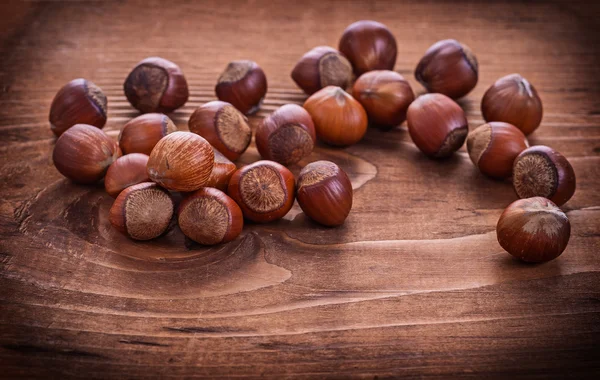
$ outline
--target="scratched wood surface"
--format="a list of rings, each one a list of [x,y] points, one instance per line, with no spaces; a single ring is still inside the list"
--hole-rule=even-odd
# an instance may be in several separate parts
[[[600,48],[599,7],[591,3],[447,2],[236,2],[171,3],[167,2],[10,2],[0,5],[0,186],[0,376],[113,378],[258,376],[280,378],[422,376],[497,377],[592,376],[600,374]],[[254,123],[284,103],[302,103],[305,97],[288,76],[301,54],[318,44],[335,46],[345,26],[362,17],[386,23],[397,38],[399,49],[396,70],[405,75],[417,93],[424,92],[412,75],[418,59],[435,40],[453,37],[468,44],[480,58],[480,83],[462,102],[472,128],[482,123],[479,102],[486,88],[498,77],[518,71],[536,85],[546,109],[541,128],[531,136],[530,143],[550,145],[568,157],[577,173],[578,191],[564,207],[573,227],[570,244],[560,259],[541,265],[525,265],[512,259],[496,242],[495,225],[502,210],[516,198],[509,183],[489,179],[476,172],[464,149],[447,161],[429,160],[412,145],[405,126],[386,133],[370,129],[363,142],[343,150],[320,146],[303,164],[321,158],[333,160],[348,171],[355,189],[354,208],[344,227],[324,229],[309,222],[296,205],[286,219],[267,225],[248,225],[237,241],[208,249],[188,243],[175,225],[161,238],[145,244],[129,240],[111,229],[107,215],[112,199],[99,187],[77,186],[67,181],[52,167],[51,154],[54,142],[47,120],[49,105],[58,87],[76,77],[86,77],[102,87],[109,98],[109,119],[105,130],[115,138],[126,121],[137,115],[124,97],[121,83],[137,61],[156,54],[179,63],[192,87],[189,103],[171,115],[180,128],[187,128],[187,118],[196,107],[214,98],[213,84],[229,59],[255,59],[267,73],[270,91]],[[259,158],[253,144],[238,164]]]

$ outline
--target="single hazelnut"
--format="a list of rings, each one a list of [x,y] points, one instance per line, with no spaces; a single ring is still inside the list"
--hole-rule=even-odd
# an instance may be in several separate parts
[[[515,158],[524,150],[529,146],[525,135],[517,128],[510,124],[502,122],[491,122],[482,125],[470,132],[467,138],[467,150],[472,161],[475,165],[482,173],[491,177],[500,179],[510,177],[512,173],[513,165]]]
[[[61,174],[75,182],[85,184],[95,183],[104,177],[108,168],[121,154],[121,152],[116,142],[111,139],[106,133],[94,126],[83,124],[78,124],[66,130],[57,140],[53,152],[53,161],[56,168]]]
[[[347,146],[356,143],[362,139],[366,132],[368,123],[367,115],[361,104],[345,91],[339,87],[332,86],[328,86],[311,95],[304,103],[304,107],[308,112],[313,120],[316,132],[318,138],[330,145],[343,146]]]
[[[221,191],[214,188],[206,187],[198,190],[185,198],[181,203],[178,210],[178,223],[180,228],[184,235],[200,244],[207,245],[212,245],[229,242],[236,238],[241,233],[243,226],[243,217],[241,209],[231,198]]]
[[[370,122],[374,124],[388,129],[398,125],[405,121],[408,107],[415,99],[414,94],[409,84],[404,77],[396,72],[387,70],[375,70],[367,72],[360,76],[354,84],[352,92],[355,99],[359,101],[367,113]]]
[[[281,107],[264,119],[258,126],[256,132],[256,146],[261,156],[265,159],[275,161],[286,166],[296,163],[311,153],[316,140],[314,124],[310,115],[305,109],[300,106],[293,104],[288,104]]]
[[[293,174],[285,167],[275,162],[264,160],[243,167],[237,170],[231,178],[228,187],[228,194],[240,207],[245,218],[255,222],[262,223],[277,220],[286,215],[293,206],[295,181]]]
[[[119,134],[119,145],[124,154],[139,153],[149,155],[158,141],[168,134],[177,130],[176,126],[169,117],[163,114],[155,113],[147,113],[139,116],[127,122]]]
[[[536,196],[547,198],[559,206],[567,202],[574,194],[576,187],[576,179],[574,170],[570,163],[563,155],[549,147],[548,146],[533,146],[522,151],[517,157],[514,162],[513,169],[513,185],[517,195],[521,198],[528,198]]]
[[[267,91],[267,82],[266,77],[263,71],[257,63],[249,60],[231,61],[227,66],[219,78],[215,88],[216,94],[219,100],[227,102],[231,104],[241,112],[247,115],[253,114],[258,111]]]
[[[202,137],[193,133],[177,131],[167,135],[157,143],[150,155],[147,168],[148,174],[151,180],[170,190],[186,192],[194,191],[205,185],[210,177],[214,163],[214,154],[213,147]]]
[[[146,182],[131,186],[125,189],[119,194],[109,212],[109,220],[115,229],[123,233],[136,240],[149,240],[158,237],[166,231],[173,215],[174,208],[174,204],[169,192],[154,183]]]
[[[225,192],[227,189],[230,179],[233,174],[237,169],[236,165],[215,149],[214,152],[214,164],[213,169],[209,178],[205,186],[208,187],[213,187]]]
[[[353,191],[351,182],[345,172],[334,163],[329,161],[316,161],[305,166],[301,171],[298,177],[296,195],[299,205],[306,215],[315,221],[326,226],[338,226],[344,223],[351,209],[353,200]]]
[[[58,137],[65,131],[76,124],[86,124],[94,126],[98,128],[103,128],[107,120],[107,99],[101,89],[93,83],[85,79],[79,78],[71,81],[62,87],[55,96],[50,107],[49,120],[52,132]]]
[[[510,254],[526,262],[538,263],[552,260],[562,254],[568,244],[571,229],[569,220],[566,215],[551,201],[542,197],[533,197],[518,200],[509,205],[501,215],[497,225],[497,236],[499,244]]]
[[[355,75],[359,76],[365,72],[373,70],[393,70],[396,61],[397,51],[396,40],[391,32],[385,25],[375,21],[367,20],[362,20],[349,25],[345,30],[339,42],[339,51],[346,56],[351,63],[353,67]]]
[[[248,119],[232,105],[226,102],[220,101],[211,101],[197,108],[192,114],[188,122],[189,130],[203,137],[212,145],[230,160],[236,160],[241,154],[245,152],[251,141],[252,131],[248,123]]]
[[[150,182],[147,172],[147,165],[149,157],[147,155],[139,153],[133,153],[122,156],[112,163],[108,169],[105,176],[104,183],[106,191],[111,197],[116,198],[123,189],[144,182]]]
[[[448,97],[442,94],[433,93],[435,94],[426,94],[419,97],[408,106],[407,117],[407,121],[409,133],[414,143],[422,152],[431,157],[438,158],[442,158],[450,156],[462,146],[468,133],[468,124],[463,110],[458,104]]]
[[[138,63],[128,76],[124,84],[124,91],[127,98],[133,107],[144,113],[156,112],[165,113],[171,112],[184,105],[188,99],[189,94],[187,82],[179,66],[172,62],[159,57],[149,57]]]
[[[353,78],[353,70],[350,63],[339,51],[327,46],[318,46],[306,53],[298,62],[291,73],[291,77],[295,82],[306,94],[310,95],[321,89],[330,85],[337,86],[345,89],[351,85]]]
[[[467,46],[452,39],[439,41],[430,47],[418,64],[415,71],[415,77],[430,93],[441,93],[455,99],[461,98],[467,94],[476,86],[478,79],[478,65],[476,57]]]
[[[543,108],[541,100],[535,88],[524,78],[518,74],[511,74],[497,80],[486,92],[482,100],[481,107],[483,116],[486,121],[500,121],[509,123],[517,127],[527,136],[539,127],[543,114]]]

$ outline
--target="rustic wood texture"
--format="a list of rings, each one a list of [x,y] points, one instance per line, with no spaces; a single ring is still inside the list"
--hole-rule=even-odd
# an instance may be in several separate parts
[[[595,3],[489,2],[237,2],[214,1],[181,3],[145,2],[11,2],[0,5],[0,140],[0,364],[2,377],[73,377],[98,378],[258,376],[280,378],[422,376],[496,377],[597,376],[600,372],[600,52],[599,6]],[[464,148],[449,160],[430,160],[411,143],[405,126],[386,133],[371,128],[363,141],[344,150],[321,146],[292,171],[315,159],[331,159],[347,170],[355,189],[354,208],[346,223],[337,229],[321,228],[306,219],[297,205],[284,220],[266,225],[248,224],[238,240],[211,249],[188,243],[176,226],[155,242],[133,242],[111,229],[107,216],[112,200],[100,187],[76,186],[60,176],[51,163],[54,140],[46,118],[55,91],[72,78],[84,77],[97,83],[109,97],[109,120],[104,130],[116,138],[120,127],[137,114],[124,97],[122,83],[133,65],[147,56],[158,55],[180,64],[192,89],[188,103],[170,116],[184,130],[194,108],[214,98],[215,79],[230,59],[254,59],[264,68],[270,85],[267,98],[254,123],[284,103],[302,103],[305,97],[288,76],[296,60],[314,45],[336,45],[345,26],[363,17],[386,23],[397,38],[399,49],[396,70],[405,76],[419,95],[424,89],[414,81],[413,70],[424,51],[438,39],[455,38],[469,45],[479,57],[480,79],[476,89],[460,102],[467,112],[471,129],[482,123],[479,102],[486,88],[501,76],[518,71],[535,85],[545,105],[542,127],[530,137],[531,143],[551,146],[568,156],[577,174],[577,194],[563,207],[573,226],[570,244],[560,259],[541,265],[526,265],[511,258],[496,242],[495,225],[502,210],[516,198],[510,183],[486,179],[472,165]],[[259,157],[253,144],[238,164],[251,162]]]

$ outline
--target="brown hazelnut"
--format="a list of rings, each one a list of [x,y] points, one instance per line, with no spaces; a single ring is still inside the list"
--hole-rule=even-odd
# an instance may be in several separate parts
[[[174,204],[169,192],[152,182],[146,182],[131,186],[125,189],[119,194],[109,212],[109,220],[115,229],[123,233],[136,240],[149,240],[158,237],[166,231],[173,215],[174,208]]]
[[[476,86],[478,79],[478,65],[476,57],[467,46],[452,39],[439,41],[430,47],[418,64],[415,71],[415,77],[430,93],[441,93],[455,99],[461,98],[467,94]]]
[[[312,151],[316,140],[314,124],[310,115],[304,108],[294,104],[288,104],[281,107],[264,119],[258,126],[256,132],[256,146],[261,156],[265,159],[275,161],[285,166],[293,164],[308,156]]]
[[[462,146],[468,133],[468,124],[463,110],[458,104],[448,97],[442,94],[433,93],[435,94],[426,94],[419,97],[408,107],[407,117],[407,121],[409,133],[414,143],[422,152],[431,157],[438,158],[447,157],[451,155]]]
[[[231,178],[228,187],[228,194],[240,207],[245,218],[255,222],[262,223],[278,220],[287,214],[293,205],[295,181],[293,174],[285,167],[275,162],[263,160],[243,167],[237,170]]]
[[[230,160],[237,160],[241,154],[245,152],[251,141],[252,131],[248,123],[248,119],[239,111],[229,103],[221,101],[211,101],[197,108],[192,114],[188,122],[189,130],[203,137],[212,145]]]
[[[308,111],[314,123],[317,137],[329,145],[346,146],[354,144],[361,140],[366,133],[368,122],[367,115],[362,105],[349,94],[339,87],[329,86],[320,90],[309,97],[304,104],[304,108]]]
[[[86,184],[94,183],[102,179],[105,175],[108,168],[121,154],[120,150],[116,142],[111,139],[106,133],[96,127],[85,124],[77,124],[66,131],[57,139],[53,154],[53,161],[56,168],[61,174],[75,182]]]
[[[387,129],[399,125],[405,121],[408,107],[415,99],[414,94],[409,83],[405,80],[403,76],[393,71],[385,70],[375,70],[362,74],[354,84],[352,92],[355,99],[359,101],[367,113],[370,122]]]
[[[329,161],[316,161],[305,166],[301,171],[298,177],[296,195],[299,205],[306,215],[315,221],[326,226],[338,226],[344,223],[352,207],[353,195],[352,185],[346,173],[334,163]]]
[[[237,169],[236,165],[215,149],[214,152],[214,164],[213,169],[209,178],[205,186],[210,187],[216,188],[222,191],[227,191],[228,184],[230,179],[233,174]]]
[[[475,165],[482,173],[492,177],[501,179],[510,177],[512,173],[513,165],[515,158],[524,150],[529,146],[525,135],[517,128],[510,124],[502,122],[491,122],[482,125],[470,132],[467,138],[467,150],[472,161]]]
[[[327,46],[319,46],[306,53],[298,62],[291,73],[291,77],[300,88],[306,93],[310,95],[321,89],[330,85],[337,86],[345,89],[351,85],[353,78],[353,70],[350,63],[339,51]]]
[[[393,70],[396,61],[397,51],[396,41],[390,30],[384,25],[378,22],[369,20],[362,20],[349,25],[345,30],[339,42],[339,51],[346,56],[351,63],[353,67],[355,75],[359,76],[365,72],[373,70]]]
[[[529,135],[540,125],[543,114],[543,108],[541,100],[535,88],[524,78],[518,74],[511,74],[497,80],[486,92],[482,100],[481,107],[483,116],[486,121],[500,121],[509,123],[520,129],[525,135]]]
[[[122,156],[111,164],[106,173],[104,181],[106,191],[111,197],[116,198],[123,189],[144,182],[150,182],[147,172],[147,165],[149,157],[147,155],[139,153],[133,153]]]
[[[570,163],[563,155],[549,147],[548,146],[533,146],[522,151],[517,157],[514,162],[513,169],[513,183],[515,191],[520,198],[528,198],[536,196],[547,198],[559,206],[567,202],[574,194],[576,187],[576,182],[575,173]]]
[[[206,187],[198,190],[185,198],[181,203],[178,210],[178,223],[180,228],[184,235],[197,242],[204,245],[212,245],[229,242],[234,239],[241,233],[243,226],[243,217],[241,209],[231,198],[221,191],[214,188]]]
[[[213,147],[202,137],[193,133],[177,131],[167,135],[157,143],[150,155],[147,168],[150,179],[169,190],[187,192],[194,191],[205,185],[210,177],[214,163],[214,154]]]
[[[50,107],[49,120],[52,132],[58,137],[65,131],[76,124],[86,124],[94,126],[98,128],[103,128],[107,119],[107,98],[99,87],[90,81],[80,78],[71,81],[62,87],[55,96]]]
[[[231,104],[241,112],[247,115],[253,114],[258,111],[267,91],[267,82],[266,77],[263,71],[257,63],[249,60],[231,61],[227,66],[225,70],[220,76],[217,84],[215,88],[216,94],[219,100],[227,102]]]
[[[124,91],[127,98],[133,107],[144,113],[156,112],[165,113],[171,112],[184,105],[188,99],[189,94],[187,82],[179,66],[172,62],[159,57],[149,57],[138,63],[128,76],[124,84]]]
[[[524,261],[536,263],[549,261],[556,258],[566,249],[570,236],[570,222],[566,215],[551,201],[542,197],[533,197],[518,200],[509,205],[502,214],[497,225],[497,236],[499,244],[510,254]]]
[[[147,113],[139,116],[127,122],[119,134],[119,145],[124,154],[139,153],[149,155],[158,141],[168,134],[177,130],[176,126],[169,117],[163,114],[155,113]]]

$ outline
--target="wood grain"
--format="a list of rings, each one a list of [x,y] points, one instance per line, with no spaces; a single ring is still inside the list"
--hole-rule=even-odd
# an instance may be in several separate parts
[[[170,378],[269,377],[273,378],[418,377],[592,377],[600,375],[600,32],[597,2],[340,2],[186,2],[12,2],[0,5],[0,140],[0,361],[3,378]],[[61,85],[76,77],[88,78],[103,88],[109,99],[107,132],[115,138],[123,125],[137,114],[123,95],[122,82],[133,66],[147,56],[158,55],[179,63],[192,90],[187,104],[170,116],[184,130],[195,107],[214,99],[214,81],[230,59],[253,59],[262,66],[269,80],[269,93],[253,124],[286,102],[301,104],[306,98],[288,76],[297,59],[315,45],[335,45],[346,25],[364,17],[387,23],[399,42],[397,69],[422,94],[412,72],[423,52],[438,39],[455,38],[472,47],[480,62],[478,87],[461,101],[472,129],[483,122],[478,104],[487,87],[500,76],[518,71],[535,85],[545,105],[543,124],[530,138],[532,144],[546,144],[567,155],[577,173],[578,190],[564,207],[573,227],[570,245],[559,259],[542,265],[526,265],[512,259],[496,242],[495,225],[502,210],[516,198],[510,183],[491,180],[476,172],[464,149],[448,160],[429,160],[413,146],[405,126],[386,133],[371,128],[362,142],[342,150],[319,145],[311,156],[291,168],[296,175],[303,164],[319,159],[334,160],[348,172],[355,190],[354,209],[342,228],[322,228],[308,221],[297,205],[282,221],[265,225],[248,224],[239,238],[226,245],[208,248],[187,241],[176,226],[154,242],[134,242],[115,232],[106,219],[112,200],[100,187],[77,186],[62,178],[50,161],[54,141],[47,119],[50,101]],[[237,164],[251,163],[259,157],[253,143]]]

